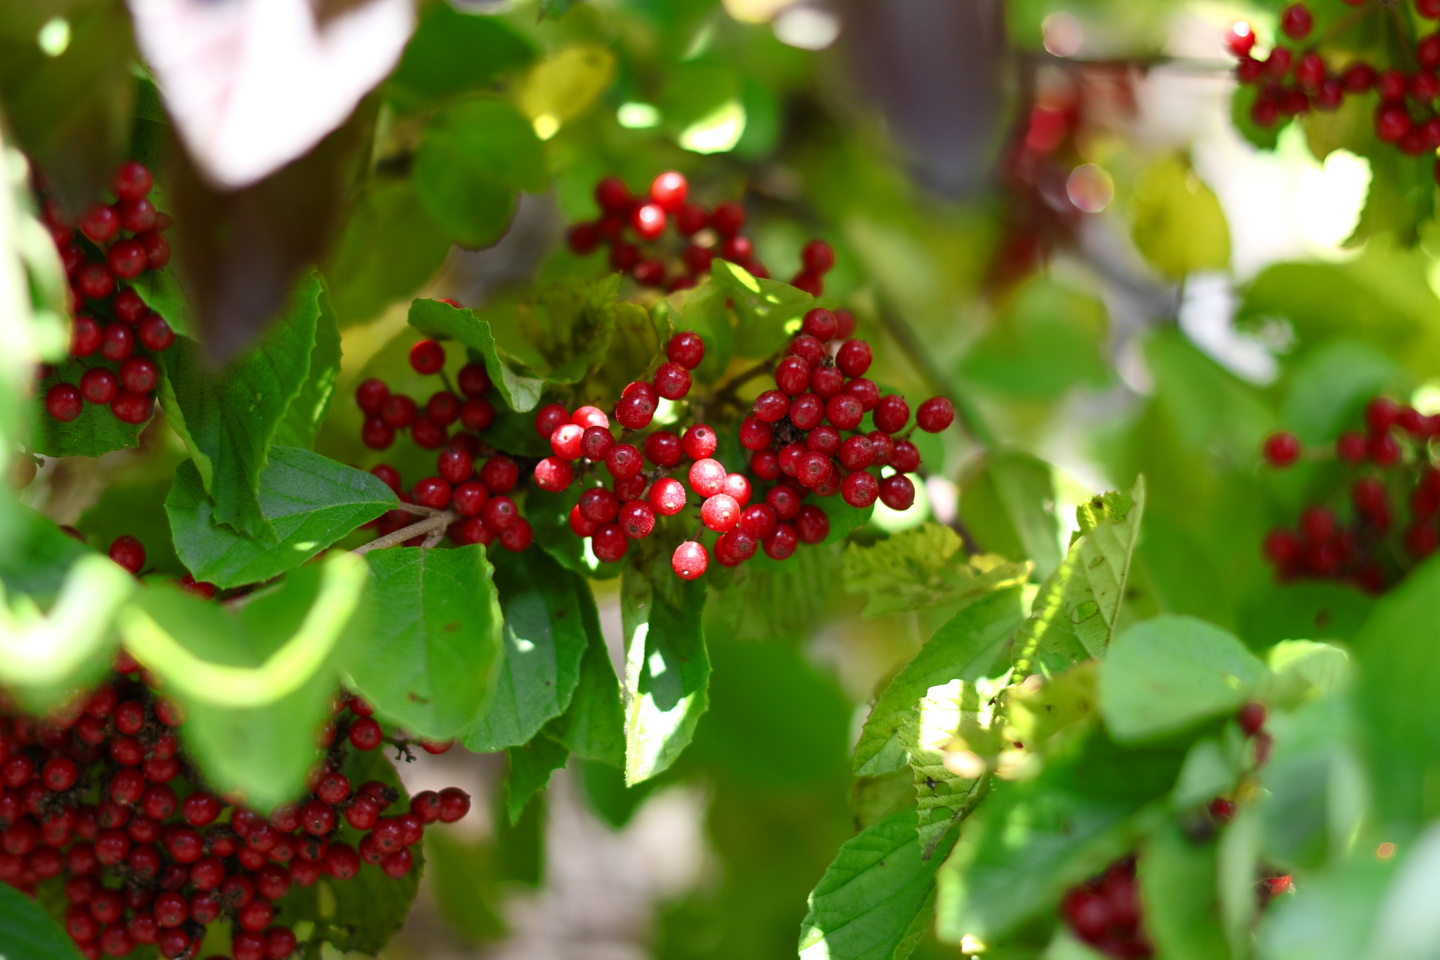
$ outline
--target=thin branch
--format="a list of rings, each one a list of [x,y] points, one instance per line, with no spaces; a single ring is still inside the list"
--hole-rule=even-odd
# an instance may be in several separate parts
[[[361,555],[377,549],[383,549],[399,545],[415,537],[439,531],[443,532],[452,522],[459,518],[453,511],[445,511],[395,531],[356,548],[351,552]]]
[[[940,367],[933,354],[920,340],[915,332],[888,300],[882,296],[879,302],[879,318],[887,333],[895,340],[911,363],[936,393],[949,397],[955,405],[957,421],[972,440],[985,447],[997,446],[997,438],[982,422],[964,394]]]

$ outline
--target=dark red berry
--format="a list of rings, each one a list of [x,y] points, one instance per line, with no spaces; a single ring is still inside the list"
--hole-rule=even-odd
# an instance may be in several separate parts
[[[700,336],[692,332],[686,331],[674,335],[667,345],[667,358],[683,367],[692,370],[699,366],[704,356],[705,349],[703,340]]]
[[[441,344],[433,340],[420,340],[413,345],[409,354],[409,361],[412,368],[417,372],[423,375],[434,375],[444,368],[445,360],[445,350]]]
[[[109,404],[115,397],[119,390],[119,379],[109,370],[99,366],[86,371],[80,379],[79,390],[86,401],[95,404]]]
[[[132,574],[138,574],[145,565],[146,554],[143,546],[138,539],[129,535],[122,535],[112,542],[109,549],[109,555],[111,559]]]

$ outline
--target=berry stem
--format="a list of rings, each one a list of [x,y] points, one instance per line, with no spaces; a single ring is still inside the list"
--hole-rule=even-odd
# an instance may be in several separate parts
[[[353,553],[360,555],[379,549],[397,546],[417,536],[434,533],[438,533],[443,537],[443,531],[453,522],[459,518],[457,513],[447,510],[375,539],[354,549]],[[426,546],[432,545],[427,537]]]

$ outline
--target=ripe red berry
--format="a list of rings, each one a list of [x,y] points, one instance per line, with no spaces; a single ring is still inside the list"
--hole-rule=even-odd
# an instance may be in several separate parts
[[[119,390],[119,379],[109,370],[98,366],[86,371],[80,378],[79,391],[86,401],[95,404],[109,404],[115,397]]]
[[[534,479],[536,484],[540,489],[553,492],[561,491],[567,488],[573,480],[574,470],[570,463],[555,456],[543,458],[536,466],[534,473]]]
[[[927,432],[937,433],[947,429],[954,420],[955,412],[953,404],[949,399],[942,397],[933,397],[922,402],[916,412],[916,422],[920,429]]]
[[[865,508],[874,503],[879,493],[879,484],[871,474],[862,471],[849,474],[841,484],[841,495],[848,505],[858,508]]]
[[[699,366],[704,356],[705,348],[703,339],[696,333],[687,331],[675,334],[669,341],[666,348],[667,358],[671,361],[692,370]]]
[[[685,177],[677,172],[670,171],[658,175],[652,182],[650,189],[650,199],[665,211],[673,213],[681,209],[688,195],[688,183]]]
[[[711,225],[722,237],[729,237],[735,235],[744,226],[746,215],[744,208],[732,201],[725,201],[716,206],[711,215]]]
[[[119,322],[106,325],[102,331],[102,339],[100,351],[105,358],[118,362],[125,360],[133,353],[136,338],[134,330],[129,326]]]
[[[915,497],[915,490],[913,482],[903,474],[896,474],[881,480],[879,486],[879,498],[888,507],[893,510],[902,511],[913,505]]]
[[[703,575],[708,566],[709,556],[704,546],[696,541],[686,541],[677,546],[672,556],[672,568],[676,575],[685,580],[694,580]]]
[[[858,427],[865,414],[859,400],[848,394],[841,393],[830,398],[826,404],[826,418],[832,425],[840,430],[852,430]]]
[[[658,367],[654,375],[654,387],[659,396],[669,400],[679,400],[691,390],[692,378],[686,367],[674,361],[668,361]]]
[[[869,368],[872,362],[873,356],[870,345],[864,340],[853,339],[844,341],[836,355],[836,364],[846,377],[861,377]]]
[[[643,457],[638,448],[628,443],[620,443],[612,446],[605,456],[605,464],[609,473],[616,479],[625,479],[639,475],[643,467]]]
[[[694,462],[688,472],[689,487],[700,497],[711,497],[721,492],[727,472],[721,463],[707,457]]]
[[[171,256],[171,250],[169,242],[163,234],[155,231],[150,231],[136,236],[135,239],[145,248],[149,270],[159,270],[167,265]]]
[[[1238,57],[1247,57],[1256,43],[1256,35],[1250,24],[1245,21],[1237,21],[1230,26],[1224,37],[1224,42],[1231,53]]]
[[[438,373],[445,365],[445,351],[443,346],[436,341],[427,339],[416,342],[412,347],[409,354],[409,361],[412,368],[417,372],[423,375],[432,375]]]
[[[1301,3],[1295,3],[1286,8],[1282,13],[1280,23],[1282,31],[1290,38],[1296,40],[1302,40],[1310,33],[1313,27],[1313,16],[1307,7]]]
[[[1243,705],[1237,714],[1237,720],[1246,736],[1254,736],[1261,731],[1265,723],[1267,712],[1263,704],[1252,701]]]
[[[656,203],[646,203],[637,207],[631,215],[631,226],[640,237],[648,242],[658,239],[663,232],[667,221],[666,210]]]
[[[655,510],[647,503],[640,500],[630,500],[619,509],[618,524],[625,535],[633,539],[639,539],[647,537],[653,532],[656,522]]]
[[[451,484],[439,477],[428,477],[416,482],[413,492],[414,499],[417,504],[439,510],[448,506],[451,498]]]
[[[142,198],[134,200],[123,200],[117,204],[117,211],[119,215],[122,229],[135,234],[146,233],[154,228],[158,220],[157,212],[153,204],[148,200]]]
[[[696,424],[686,429],[681,439],[681,447],[685,456],[693,460],[701,460],[712,456],[718,447],[718,435],[708,424]]]
[[[1380,466],[1390,466],[1398,462],[1401,453],[1398,441],[1390,432],[1372,436],[1367,440],[1367,454],[1370,460]]]
[[[617,523],[601,524],[592,536],[591,549],[597,559],[602,562],[613,563],[623,558],[629,547],[628,539]]]
[[[97,244],[103,245],[109,242],[120,230],[120,218],[114,207],[103,204],[97,204],[85,212],[78,225],[82,233]]]
[[[72,328],[70,351],[74,357],[85,357],[90,355],[100,348],[103,337],[100,325],[91,317],[84,315],[80,315],[75,318]]]
[[[910,411],[907,403],[902,397],[893,394],[882,397],[873,412],[874,423],[877,429],[887,434],[894,434],[903,430],[909,418]]]
[[[842,393],[845,386],[845,376],[837,367],[821,364],[814,369],[811,380],[811,391],[819,397],[827,400]]]
[[[1345,431],[1337,440],[1336,449],[1338,457],[1348,463],[1357,464],[1364,461],[1367,451],[1367,442],[1365,436],[1357,431]]]
[[[502,533],[514,525],[519,516],[518,508],[513,500],[507,496],[492,496],[483,506],[480,515],[485,526],[496,534]]]
[[[363,717],[354,721],[350,727],[348,734],[348,738],[351,745],[360,750],[370,750],[379,746],[383,741],[383,732],[378,722],[370,717]]]
[[[149,313],[140,323],[138,330],[140,342],[148,349],[155,352],[161,352],[168,349],[173,344],[175,335],[167,322],[159,314]]]
[[[687,497],[684,486],[681,482],[673,478],[666,477],[658,480],[651,486],[648,496],[649,501],[656,511],[665,516],[672,516],[682,511],[686,505]]]
[[[366,419],[362,429],[361,437],[364,444],[371,449],[382,450],[389,448],[393,444],[395,437],[395,430],[379,417],[371,417]]]
[[[114,540],[110,546],[109,553],[111,559],[132,574],[138,574],[145,564],[146,554],[143,546],[137,538],[129,535],[122,535]]]
[[[837,328],[837,324],[834,314],[823,308],[816,308],[807,312],[802,319],[802,332],[814,337],[823,343],[832,339],[835,335]]]
[[[809,544],[816,544],[821,542],[829,535],[830,527],[829,518],[821,508],[811,505],[802,506],[795,518],[794,526],[798,539],[802,542]]]
[[[158,381],[158,371],[153,361],[143,357],[132,356],[122,363],[119,370],[119,380],[125,389],[133,393],[149,393],[155,389]]]
[[[590,254],[600,245],[602,238],[599,224],[595,222],[583,222],[572,225],[567,234],[567,244],[574,253],[582,256]]]
[[[148,258],[144,247],[139,241],[132,239],[114,242],[106,253],[107,261],[114,275],[123,279],[132,279],[144,272],[148,265]]]
[[[776,423],[785,418],[791,407],[791,398],[781,391],[772,389],[763,392],[755,400],[753,404],[753,412],[755,417],[765,423]]]
[[[834,252],[828,243],[818,239],[807,242],[801,252],[801,260],[805,270],[813,274],[822,275],[826,273],[833,267],[835,260]]]
[[[701,506],[701,520],[709,529],[721,532],[731,529],[738,521],[740,513],[740,506],[734,498],[724,493],[717,493],[707,498]]]
[[[122,200],[140,200],[147,196],[153,185],[153,178],[148,168],[136,161],[126,161],[120,165],[112,176],[111,186],[116,196]]]
[[[107,264],[91,262],[80,268],[75,277],[75,285],[82,295],[90,299],[102,299],[109,296],[115,290],[115,277]]]

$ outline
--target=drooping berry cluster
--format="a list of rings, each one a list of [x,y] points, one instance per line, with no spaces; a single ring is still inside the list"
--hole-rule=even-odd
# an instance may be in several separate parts
[[[1061,917],[1076,936],[1107,958],[1148,958],[1154,956],[1154,950],[1144,934],[1135,859],[1127,857],[1109,866],[1104,872],[1067,892],[1061,906]]]
[[[400,794],[379,779],[353,786],[342,770],[349,749],[370,751],[389,741],[408,757],[413,742],[429,753],[444,753],[451,744],[388,738],[367,703],[350,695],[340,695],[320,736],[306,795],[266,817],[208,788],[176,737],[184,717],[155,691],[152,677],[124,652],[117,655],[114,673],[94,691],[77,697],[44,719],[26,715],[0,690],[0,881],[32,894],[43,882],[58,878],[66,906],[61,921],[84,957],[123,957],[149,944],[164,958],[196,958],[213,923],[230,923],[233,960],[282,960],[299,952],[293,927],[278,922],[277,902],[293,887],[311,886],[324,875],[336,881],[352,879],[368,862],[392,877],[404,876],[415,866],[412,849],[429,823],[458,821],[469,811],[470,797],[457,788],[415,794],[407,812],[386,814]],[[110,557],[136,575],[146,564],[143,544],[124,535],[111,544]],[[215,587],[188,578],[179,585],[208,598]]]
[[[44,203],[44,219],[58,248],[71,285],[73,321],[70,355],[85,368],[77,383],[53,383],[45,394],[45,408],[53,418],[66,423],[79,416],[85,403],[107,405],[118,421],[140,425],[151,417],[159,372],[154,356],[170,347],[175,337],[167,321],[148,307],[129,282],[152,270],[162,269],[170,260],[170,247],[164,233],[172,221],[148,199],[154,179],[145,165],[131,161],[122,165],[111,180],[116,202],[98,204],[86,212],[77,224],[67,222],[55,202]],[[40,380],[50,379],[51,370],[41,369]]]
[[[866,508],[879,499],[894,510],[907,510],[915,500],[914,484],[905,474],[919,468],[919,452],[907,438],[911,410],[902,396],[886,395],[864,375],[873,359],[867,342],[848,338],[854,331],[853,315],[816,308],[804,315],[801,330],[772,370],[776,388],[762,392],[738,428],[740,445],[752,452],[744,472],[732,470],[715,458],[720,438],[709,424],[695,423],[679,434],[662,428],[633,443],[627,434],[651,426],[660,399],[679,400],[691,390],[691,372],[704,358],[704,340],[692,331],[675,334],[652,378],[628,384],[614,410],[614,418],[626,432],[617,442],[606,413],[590,405],[571,412],[555,403],[537,412],[536,430],[551,441],[552,454],[535,466],[535,483],[545,490],[567,490],[578,475],[574,463],[583,460],[581,475],[603,462],[612,484],[588,484],[569,514],[572,531],[591,540],[591,550],[600,561],[616,562],[626,554],[630,540],[649,537],[661,516],[675,516],[687,508],[690,492],[699,497],[701,526],[718,534],[712,553],[723,566],[735,566],[753,557],[759,548],[777,561],[790,557],[800,543],[815,544],[829,536],[830,520],[821,504],[803,502],[808,495],[821,500],[839,494],[851,507]],[[680,543],[672,556],[673,571],[684,580],[696,579],[706,571],[711,553],[696,538]],[[938,396],[919,405],[915,424],[931,433],[946,429],[954,419],[953,404]],[[758,484],[769,484],[760,503],[750,502]],[[669,474],[688,460],[683,482]],[[866,432],[861,422],[871,413],[874,429]]]
[[[567,244],[577,254],[588,255],[602,246],[609,246],[609,264],[616,272],[626,273],[642,285],[671,291],[691,287],[708,275],[714,257],[735,263],[757,277],[768,278],[771,274],[757,257],[753,241],[742,233],[747,212],[738,202],[725,201],[710,209],[688,201],[689,186],[684,176],[672,170],[655,177],[647,195],[633,196],[622,180],[612,176],[599,181],[594,192],[602,216],[570,227]],[[812,240],[801,251],[802,268],[789,283],[817,297],[822,293],[824,276],[834,265],[834,251],[824,241]],[[658,242],[672,225],[680,242],[667,249]]]
[[[1408,155],[1419,156],[1440,147],[1440,118],[1435,103],[1440,91],[1440,32],[1426,34],[1401,55],[1402,68],[1380,69],[1362,59],[1349,58],[1343,69],[1336,69],[1313,46],[1302,49],[1276,43],[1262,60],[1253,55],[1257,37],[1250,23],[1242,21],[1232,25],[1226,36],[1227,47],[1238,59],[1236,73],[1240,83],[1255,86],[1260,91],[1251,109],[1251,118],[1266,128],[1285,118],[1307,113],[1312,109],[1334,111],[1349,97],[1367,95],[1373,90],[1378,96],[1373,119],[1377,137]],[[1315,17],[1305,4],[1296,2],[1283,10],[1279,24],[1286,37],[1298,44],[1310,38]],[[1440,19],[1440,4],[1433,0],[1416,0],[1415,7],[1420,17],[1431,20]],[[1344,0],[1349,6],[1370,6],[1381,16],[1379,0]],[[1435,171],[1440,177],[1440,160]]]
[[[496,410],[486,397],[493,385],[483,364],[472,362],[460,369],[453,387],[445,374],[445,345],[429,339],[417,341],[408,354],[412,368],[423,375],[442,377],[445,387],[430,396],[422,410],[411,396],[392,392],[381,379],[369,378],[358,386],[355,399],[367,418],[362,429],[362,441],[372,449],[385,450],[395,442],[397,432],[408,430],[413,441],[423,449],[438,449],[436,475],[419,479],[409,491],[404,489],[399,471],[390,464],[379,464],[370,471],[392,488],[403,501],[438,510],[452,510],[459,517],[449,528],[450,539],[457,544],[489,544],[497,539],[505,548],[521,552],[533,542],[533,530],[510,495],[521,481],[521,466],[516,460],[490,448],[481,437],[494,422]],[[416,522],[414,513],[393,509],[374,523],[383,537]],[[414,546],[424,541],[422,536],[413,540]]]
[[[1427,416],[1385,397],[1377,397],[1367,404],[1364,415],[1365,429],[1342,432],[1332,452],[1320,450],[1308,459],[1338,459],[1359,474],[1349,481],[1349,499],[1353,508],[1351,522],[1343,523],[1336,509],[1322,502],[1303,511],[1296,528],[1271,530],[1262,547],[1281,580],[1310,579],[1350,582],[1370,592],[1380,592],[1400,579],[1411,566],[1433,553],[1440,544],[1440,472],[1433,461],[1431,440],[1440,436],[1440,416]],[[1301,443],[1290,433],[1278,433],[1265,440],[1264,457],[1272,467],[1286,467],[1302,459]]]

